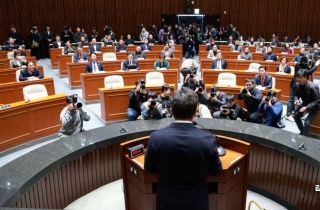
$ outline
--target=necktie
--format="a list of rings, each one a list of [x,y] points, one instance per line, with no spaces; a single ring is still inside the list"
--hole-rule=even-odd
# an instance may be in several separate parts
[[[81,54],[79,54],[79,59],[81,59]]]
[[[264,86],[264,78],[265,77],[261,78],[261,86]]]

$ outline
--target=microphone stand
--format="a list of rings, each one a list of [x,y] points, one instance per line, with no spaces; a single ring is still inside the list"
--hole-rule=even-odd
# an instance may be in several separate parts
[[[203,126],[196,121],[192,121],[192,122],[194,125],[198,125],[202,128],[207,132],[211,134],[213,134],[213,135],[216,139],[217,148],[219,156],[224,156],[226,153],[225,149],[220,145],[219,144],[219,137],[215,134],[212,132],[211,132]]]

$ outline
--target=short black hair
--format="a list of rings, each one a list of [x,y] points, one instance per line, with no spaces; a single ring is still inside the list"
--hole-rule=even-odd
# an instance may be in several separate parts
[[[301,76],[306,77],[308,77],[308,73],[307,69],[299,69],[299,70],[295,72],[295,77]]]
[[[188,88],[184,88],[181,90],[175,91],[170,101],[172,109],[172,112],[176,120],[177,119],[189,119],[193,117],[196,111],[198,103],[198,94],[196,93],[192,90]]]
[[[136,86],[140,84],[141,84],[141,78],[139,81],[138,79],[135,83]]]
[[[171,88],[171,86],[167,84],[163,84],[165,85],[162,85],[162,93],[166,91]]]
[[[266,72],[267,70],[266,66],[261,65],[261,67],[260,65],[258,69],[260,70],[260,68],[263,68]]]
[[[212,85],[211,88],[211,92],[215,92],[219,91],[218,87],[217,87],[214,85]]]
[[[245,82],[248,83],[256,84],[255,83],[255,82],[253,78],[246,78]]]
[[[147,97],[149,100],[150,96],[152,99],[156,99],[157,98],[157,94],[154,92],[149,92],[151,93],[148,93]]]
[[[98,55],[96,53],[92,53],[91,52],[90,57],[93,55],[97,55],[96,56]]]
[[[128,57],[128,55],[132,55],[133,57],[133,53],[132,52],[128,52],[127,55]]]
[[[268,90],[267,94],[269,94],[274,97],[276,97],[276,93],[277,95],[276,91],[272,90]]]
[[[230,102],[228,103],[233,102],[235,101],[234,95],[227,95],[226,100],[226,102]]]

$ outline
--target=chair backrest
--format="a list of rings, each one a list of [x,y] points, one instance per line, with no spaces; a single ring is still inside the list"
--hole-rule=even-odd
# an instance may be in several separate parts
[[[122,88],[124,85],[124,81],[122,76],[118,75],[111,75],[113,76],[108,76],[104,78],[105,87],[108,88]]]
[[[237,56],[237,60],[246,60],[241,58],[241,57],[241,54]]]
[[[26,100],[26,101],[40,98],[48,96],[48,94],[45,85],[39,84],[33,84],[35,85],[30,85],[23,88],[24,99]]]
[[[16,81],[19,82],[20,73],[22,69],[20,69],[16,71]]]
[[[272,77],[272,89],[275,89],[276,83],[276,78],[274,77]]]
[[[162,85],[164,84],[164,78],[163,73],[159,72],[150,72],[146,74],[146,86],[151,85],[151,86]]]
[[[120,70],[123,70],[123,61],[122,61],[120,66]]]
[[[294,75],[295,68],[292,66],[290,66],[291,70],[291,75]]]
[[[61,48],[62,52],[62,55],[64,55],[64,48]]]
[[[103,56],[103,61],[116,61],[117,59],[116,54],[113,52],[106,52],[108,53],[104,53]]]
[[[9,59],[13,59],[14,57],[14,52],[12,51],[13,52],[8,52],[7,55],[8,60]]]
[[[258,63],[250,63],[248,70],[253,71],[259,71],[259,67],[262,66]]]
[[[236,83],[236,75],[232,73],[220,73],[218,76],[218,84],[223,85],[234,85],[235,87]]]

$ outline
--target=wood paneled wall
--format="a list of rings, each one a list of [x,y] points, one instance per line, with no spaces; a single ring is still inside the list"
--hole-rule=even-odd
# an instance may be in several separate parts
[[[96,26],[98,31],[103,35],[103,26],[108,25],[113,27],[118,39],[121,34],[125,36],[128,32],[138,34],[137,24],[142,23],[149,28],[150,24],[155,24],[160,28],[162,23],[161,18],[161,14],[182,14],[186,6],[186,0],[143,0],[137,1],[119,0],[115,1],[109,0],[32,0],[25,1],[17,0],[0,0],[0,6],[1,10],[0,17],[1,22],[0,27],[1,34],[0,35],[1,41],[5,39],[10,24],[16,24],[18,31],[20,31],[26,36],[33,25],[37,25],[42,32],[47,24],[57,33],[61,31],[64,25],[71,25],[74,29],[78,26],[85,28],[88,34],[91,26]],[[320,15],[318,8],[320,8],[320,0],[263,0],[259,1],[255,0],[194,0],[195,4],[191,6],[192,9],[199,8],[201,14],[221,14],[221,26],[226,26],[229,22],[238,27],[242,35],[246,38],[250,35],[256,37],[261,33],[268,41],[273,33],[277,33],[281,40],[286,33],[291,40],[297,33],[304,37],[306,33],[310,33],[315,40],[320,40],[320,26],[318,22]]]

